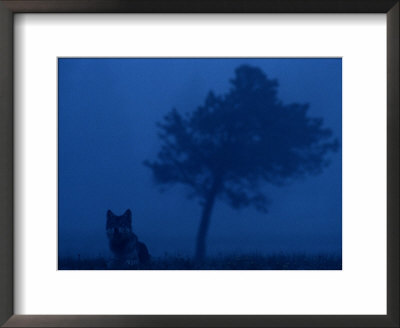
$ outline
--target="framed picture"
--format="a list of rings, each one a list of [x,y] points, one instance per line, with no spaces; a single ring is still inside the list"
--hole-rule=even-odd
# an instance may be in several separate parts
[[[0,1],[1,121],[1,171],[0,323],[7,326],[170,326],[361,327],[399,327],[398,253],[399,249],[399,1],[260,1],[220,3],[176,0],[171,2],[101,1],[78,2],[60,1]]]
[[[342,270],[342,265],[341,122],[342,58],[136,58],[71,58],[58,58],[58,270]],[[286,97],[298,97],[298,83],[304,85],[302,97],[311,103],[285,103],[277,97],[287,80]],[[123,105],[113,106],[117,98],[130,96]],[[230,92],[223,94],[229,75],[232,75]],[[293,205],[290,212],[278,213],[288,203]],[[118,91],[101,91],[109,85]],[[91,83],[96,76],[103,84]],[[276,80],[264,73],[275,74]],[[182,113],[173,106],[183,107]],[[83,131],[75,138],[77,129]],[[332,99],[328,107],[325,99]]]

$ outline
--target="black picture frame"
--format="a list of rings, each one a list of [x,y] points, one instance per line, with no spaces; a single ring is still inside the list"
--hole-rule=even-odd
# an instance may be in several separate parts
[[[399,155],[400,151],[399,134],[399,17],[400,6],[399,0],[84,0],[0,0],[0,324],[8,327],[204,327],[399,327]],[[385,13],[387,17],[387,315],[248,315],[215,315],[209,316],[167,315],[120,315],[116,316],[108,315],[14,315],[13,304],[14,277],[13,262],[13,219],[14,207],[13,200],[14,190],[13,131],[13,21],[15,13]]]

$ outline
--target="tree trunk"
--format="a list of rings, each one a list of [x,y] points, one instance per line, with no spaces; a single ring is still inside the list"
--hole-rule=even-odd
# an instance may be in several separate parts
[[[206,240],[206,236],[208,231],[212,210],[214,205],[216,196],[218,192],[219,186],[219,182],[215,181],[206,198],[203,208],[200,224],[197,236],[196,249],[195,256],[195,260],[199,262],[203,261],[205,257]]]

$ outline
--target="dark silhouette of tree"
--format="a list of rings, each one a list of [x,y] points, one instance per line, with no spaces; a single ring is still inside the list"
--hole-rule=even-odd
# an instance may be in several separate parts
[[[269,203],[263,190],[265,183],[280,185],[307,174],[318,174],[328,163],[326,153],[337,150],[338,142],[332,138],[332,131],[322,127],[323,122],[321,118],[311,118],[307,116],[308,104],[283,104],[277,97],[278,81],[269,79],[259,68],[244,65],[237,68],[228,93],[220,96],[210,92],[205,99],[205,103],[194,111],[183,115],[174,109],[167,114],[162,122],[158,124],[162,146],[156,161],[145,161],[145,165],[152,169],[156,182],[160,184],[183,184],[189,187],[188,196],[200,199],[202,213],[197,236],[195,259],[202,260],[205,256],[205,242],[213,207],[217,198],[226,201],[233,208],[252,206],[261,211],[266,211]]]

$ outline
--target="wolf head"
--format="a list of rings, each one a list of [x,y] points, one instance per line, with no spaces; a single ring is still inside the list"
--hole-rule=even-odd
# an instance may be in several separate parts
[[[108,210],[107,213],[106,229],[108,236],[128,234],[133,231],[132,230],[132,214],[130,209],[127,209],[124,214],[120,216],[115,215],[111,210]]]

